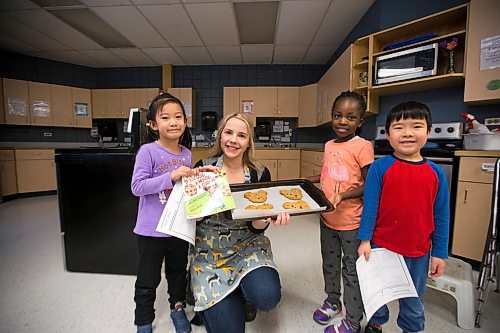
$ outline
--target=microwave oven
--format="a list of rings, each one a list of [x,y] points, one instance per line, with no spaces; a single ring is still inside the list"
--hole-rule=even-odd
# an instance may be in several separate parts
[[[397,52],[379,56],[375,58],[375,71],[374,80],[375,84],[382,84],[404,80],[412,79],[430,76],[437,74],[438,52],[439,47],[437,43],[412,48]]]

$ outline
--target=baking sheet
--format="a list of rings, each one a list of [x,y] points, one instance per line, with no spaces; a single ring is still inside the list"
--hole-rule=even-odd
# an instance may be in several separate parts
[[[261,183],[231,185],[232,194],[236,204],[236,208],[226,213],[226,217],[235,220],[247,220],[270,217],[274,219],[279,212],[287,212],[291,215],[300,215],[316,213],[324,211],[331,211],[333,207],[323,194],[323,192],[313,185],[310,181],[303,179],[290,180]],[[293,188],[299,188],[302,193],[302,200],[306,202],[310,208],[306,209],[286,209],[282,206],[284,202],[293,202],[298,200],[289,199],[278,192],[283,189],[291,190]],[[259,190],[265,190],[267,193],[267,198],[265,202],[261,203],[254,203],[244,197],[245,192],[255,192]],[[268,203],[273,205],[273,209],[263,210],[254,210],[244,209],[249,205],[260,205],[264,203]]]

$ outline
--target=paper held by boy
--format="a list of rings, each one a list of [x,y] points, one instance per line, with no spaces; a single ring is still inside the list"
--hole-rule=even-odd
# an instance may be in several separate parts
[[[368,261],[362,256],[357,259],[356,264],[357,273],[366,316],[368,321],[380,307],[394,300],[407,297],[418,297],[414,284],[403,257],[384,248],[373,248]]]

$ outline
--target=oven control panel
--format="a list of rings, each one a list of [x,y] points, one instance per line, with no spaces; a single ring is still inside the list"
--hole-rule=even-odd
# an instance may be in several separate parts
[[[434,123],[432,126],[431,131],[429,135],[429,139],[454,140],[460,140],[462,137],[463,124],[460,122],[449,122],[447,123]],[[384,126],[377,126],[377,131],[375,140],[385,140],[387,139],[386,135],[386,131]]]

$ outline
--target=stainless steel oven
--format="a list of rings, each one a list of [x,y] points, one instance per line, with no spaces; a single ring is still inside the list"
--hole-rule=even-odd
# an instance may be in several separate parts
[[[449,123],[437,123],[433,124],[432,129],[427,142],[421,151],[422,156],[440,166],[444,171],[448,181],[448,187],[450,195],[450,248],[451,250],[454,220],[455,197],[458,174],[458,159],[454,154],[456,150],[462,149],[462,123],[458,122],[451,122]],[[393,150],[386,137],[386,132],[384,126],[378,126],[375,141],[375,159],[380,158],[387,155],[392,154]]]

